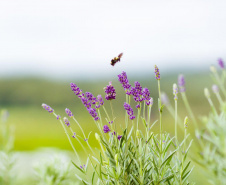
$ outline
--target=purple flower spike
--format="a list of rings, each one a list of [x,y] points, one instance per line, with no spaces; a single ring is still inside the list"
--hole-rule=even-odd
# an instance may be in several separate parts
[[[61,117],[60,115],[57,115],[56,119],[57,118],[58,121]]]
[[[135,87],[131,87],[131,94],[132,94],[135,101],[138,102],[142,102],[143,100],[142,94],[143,96],[142,88],[139,82],[135,81],[134,83]]]
[[[63,119],[65,123],[68,127],[70,126],[70,122],[69,122],[68,118],[64,117]]]
[[[185,80],[184,75],[180,74],[178,77],[178,84],[180,91],[181,92],[185,92],[186,88],[185,90]]]
[[[98,115],[96,111],[96,109],[92,108],[88,108],[90,109],[87,109],[89,113],[94,119],[95,121],[99,120],[99,117],[96,115]]]
[[[160,76],[159,69],[156,64],[155,66],[155,76],[157,77],[154,77],[158,80],[160,80]]]
[[[109,85],[104,88],[105,89],[106,97],[105,95],[106,100],[111,100],[116,98],[116,93],[115,89],[112,84],[112,82],[109,82]]]
[[[219,66],[223,69],[224,69],[224,63],[222,59],[220,58],[219,57],[218,62]]]
[[[146,101],[146,105],[151,106],[152,108],[153,102],[153,98],[151,97],[149,101]]]
[[[75,84],[74,83],[70,83],[71,88],[72,90],[77,96],[82,94],[82,90]]]
[[[132,120],[136,118],[135,117],[133,114],[134,114],[133,110],[129,104],[125,102],[124,105],[125,110],[127,110],[127,114],[131,117],[128,117]]]
[[[121,141],[122,135],[118,135],[117,138],[120,142],[120,139]]]
[[[178,89],[177,84],[173,84],[173,90],[174,100],[178,101],[177,100],[178,98],[177,94],[178,96]]]
[[[98,95],[97,98],[97,105],[96,103],[95,108],[100,108],[100,105],[101,107],[104,103],[103,99],[101,95]]]
[[[70,117],[73,117],[73,113],[67,108],[65,110],[66,114]]]
[[[217,85],[214,84],[212,87],[212,91],[215,93],[219,93],[219,89]]]
[[[123,71],[122,73],[118,75],[118,79],[119,81],[122,85],[122,86],[126,92],[126,94],[130,95],[130,89],[131,85],[129,83],[126,72]]]
[[[107,133],[111,131],[109,127],[107,126],[109,125],[104,125],[103,128],[104,133]]]
[[[54,111],[51,107],[46,104],[45,105],[43,102],[42,107],[50,113],[53,113]]]

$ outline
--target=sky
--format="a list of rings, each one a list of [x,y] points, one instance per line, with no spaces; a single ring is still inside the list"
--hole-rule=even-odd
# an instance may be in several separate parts
[[[114,75],[123,71],[128,71],[134,74],[141,74],[149,71],[153,73],[153,66],[156,64],[162,72],[166,73],[172,71],[179,73],[185,69],[198,70],[208,70],[210,64],[215,64],[218,58],[220,57],[226,60],[226,10],[226,0],[220,0],[135,0],[113,0],[115,1],[99,0],[94,1],[88,0],[0,0],[0,77],[31,75],[36,76],[60,79],[69,78],[87,78],[101,76],[109,76]],[[109,61],[123,51],[121,62],[112,67]]]

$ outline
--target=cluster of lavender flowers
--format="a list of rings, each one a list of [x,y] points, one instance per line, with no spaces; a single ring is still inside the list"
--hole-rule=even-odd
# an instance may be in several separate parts
[[[105,89],[106,97],[105,95],[106,100],[112,100],[116,98],[116,92],[114,86],[113,87],[112,82],[109,82],[109,85],[104,88]]]
[[[125,111],[126,109],[128,116],[129,114],[129,118],[132,120],[135,119],[134,113],[133,110],[129,104],[125,102],[124,105]]]
[[[138,81],[135,81],[134,83],[134,87],[130,85],[128,80],[126,72],[123,71],[122,73],[118,75],[118,80],[122,85],[122,86],[126,92],[127,95],[132,95],[135,102],[137,102],[137,103],[145,101],[147,105],[150,105],[152,103],[149,90],[147,89],[149,88],[142,88],[142,87]],[[136,107],[139,108],[139,106]]]
[[[92,93],[88,92],[85,93],[85,95],[82,91],[76,84],[72,83],[70,85],[72,90],[80,99],[84,105],[87,109],[87,110],[89,113],[94,119],[96,121],[100,119],[98,116],[96,109],[100,108],[104,103],[103,99],[101,95],[98,95],[96,98]],[[92,107],[93,106],[95,107]]]

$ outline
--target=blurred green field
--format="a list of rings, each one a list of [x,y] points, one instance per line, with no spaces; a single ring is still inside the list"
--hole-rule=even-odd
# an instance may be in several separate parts
[[[97,129],[93,120],[77,97],[73,93],[70,88],[70,81],[61,81],[61,82],[38,79],[20,78],[22,79],[1,79],[0,82],[1,89],[0,94],[0,107],[8,110],[10,114],[8,121],[11,124],[15,126],[15,151],[30,151],[42,147],[55,147],[66,150],[71,150],[71,147],[61,126],[54,116],[45,111],[41,106],[42,102],[49,105],[62,117],[66,116],[64,109],[69,108],[73,113],[84,129],[88,134],[91,130],[94,134]],[[196,116],[207,115],[210,110],[207,102],[203,94],[203,89],[206,87],[210,88],[212,84],[211,78],[207,72],[202,74],[185,74],[187,94],[190,104]],[[123,89],[115,77],[112,81],[117,93],[117,97],[115,101],[113,101],[114,113],[117,117],[116,121],[118,125],[123,125],[124,121],[124,111],[123,104],[125,100],[125,94]],[[132,85],[134,81],[139,81],[143,87],[148,87],[154,100],[154,105],[152,111],[152,117],[151,119],[153,122],[158,119],[157,104],[157,83],[155,79],[145,78],[129,78],[129,80]],[[99,94],[104,95],[103,87],[105,87],[110,79],[86,81],[76,81],[75,79],[71,81],[77,84],[84,92],[88,91],[93,93],[95,96]],[[173,83],[177,82],[177,75],[163,75],[161,79],[161,90],[167,93],[172,104],[173,104],[173,100],[172,87]],[[163,116],[163,130],[173,133],[174,131],[174,124],[173,119],[166,109],[164,109]],[[179,97],[178,114],[183,118],[187,115],[185,108]],[[196,167],[192,177],[196,181],[200,180],[200,175],[202,177],[202,171],[197,167]],[[78,127],[74,123],[72,126],[76,133],[81,135]],[[91,134],[91,145],[96,146],[96,143],[93,134]],[[193,137],[194,135],[194,129],[192,125],[189,125],[189,131]],[[158,133],[159,128],[158,124],[153,128],[153,132]],[[109,102],[105,101],[105,108],[110,111]],[[78,150],[81,150],[81,147],[75,144]],[[198,151],[198,148],[193,147],[193,151]],[[196,146],[197,141],[194,141],[194,146]],[[179,132],[179,137],[183,137],[182,136]],[[142,124],[140,128],[144,128]],[[200,122],[200,129],[202,126]],[[197,170],[199,175],[197,177]],[[213,99],[216,101],[215,96]]]

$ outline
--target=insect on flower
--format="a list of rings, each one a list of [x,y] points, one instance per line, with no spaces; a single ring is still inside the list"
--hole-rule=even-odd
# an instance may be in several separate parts
[[[123,54],[124,53],[120,53],[118,56],[118,57],[113,58],[111,61],[111,65],[114,66],[118,61],[119,63],[121,58]]]

